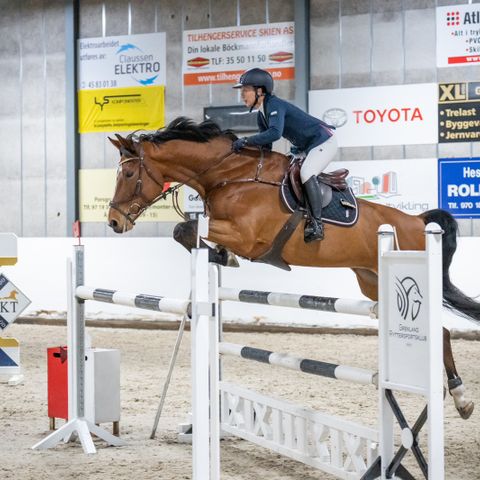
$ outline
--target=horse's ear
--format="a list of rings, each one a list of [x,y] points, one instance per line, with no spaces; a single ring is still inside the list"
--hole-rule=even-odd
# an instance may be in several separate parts
[[[121,145],[124,145],[125,139],[120,135],[116,133],[115,134],[115,135],[117,139]]]
[[[120,150],[121,146],[121,145],[120,141],[112,139],[111,137],[108,137],[109,141],[118,149]]]

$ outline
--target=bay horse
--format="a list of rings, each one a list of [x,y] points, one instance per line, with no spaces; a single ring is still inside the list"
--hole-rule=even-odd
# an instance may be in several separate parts
[[[291,215],[280,199],[279,186],[290,161],[285,155],[275,152],[262,153],[257,149],[244,149],[238,153],[231,152],[231,144],[237,138],[231,131],[222,131],[215,123],[208,121],[197,124],[184,117],[179,117],[163,129],[151,134],[120,136],[109,141],[121,152],[115,191],[108,215],[109,226],[117,233],[123,233],[133,228],[136,219],[150,206],[165,195],[163,191],[165,182],[177,182],[188,185],[198,192],[204,202],[209,218],[208,240],[250,260],[258,259],[269,249],[276,236]],[[389,224],[395,227],[400,249],[420,250],[425,248],[424,227],[430,222],[437,222],[444,229],[443,244],[443,297],[445,306],[470,319],[480,323],[480,304],[464,294],[450,282],[449,269],[456,248],[457,222],[448,212],[438,209],[413,216],[393,208],[358,199],[359,217],[355,225],[347,229],[331,224],[326,224],[324,241],[305,244],[303,236],[303,219],[283,248],[282,258],[289,265],[316,267],[346,267],[353,270],[363,294],[375,302],[378,298],[377,255],[377,231],[380,225]],[[443,328],[444,362],[450,392],[461,417],[466,419],[473,413],[474,403],[466,399],[464,386],[455,366],[448,329]],[[177,224],[174,233],[174,238],[189,250],[196,246],[196,220]]]

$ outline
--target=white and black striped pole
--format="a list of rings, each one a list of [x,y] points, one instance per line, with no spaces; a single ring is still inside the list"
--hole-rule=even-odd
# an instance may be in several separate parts
[[[220,292],[219,296],[221,301],[233,301],[245,303],[260,304],[274,306],[290,307],[328,312],[332,312],[348,314],[365,315],[375,318],[377,317],[377,303],[369,300],[363,300],[295,294],[249,290],[244,290],[228,288],[220,288]]]
[[[339,380],[343,380],[366,385],[372,384],[377,385],[377,373],[371,370],[349,366],[336,364],[293,356],[292,354],[274,352],[258,348],[224,342],[219,345],[219,354],[240,357],[244,359],[251,360],[319,376],[326,377]]]
[[[132,307],[160,312],[184,314],[191,314],[190,300],[177,299],[145,294],[134,294],[101,288],[97,288],[81,285],[76,288],[76,297],[83,300],[93,300],[101,302]]]

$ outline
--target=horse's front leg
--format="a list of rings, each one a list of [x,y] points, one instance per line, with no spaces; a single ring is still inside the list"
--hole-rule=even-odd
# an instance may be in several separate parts
[[[179,223],[175,227],[173,234],[174,239],[183,246],[190,252],[197,244],[197,232],[198,224],[197,220],[190,220],[188,221]],[[219,245],[215,248],[210,247],[201,239],[200,244],[202,248],[208,248],[209,262],[220,264],[223,266],[238,266],[238,262],[236,260],[225,248]]]
[[[445,327],[443,330],[444,363],[447,376],[449,391],[453,398],[455,406],[460,415],[464,419],[468,419],[471,415],[474,409],[474,403],[471,401],[466,399],[465,394],[465,388],[461,379],[457,372],[453,356],[453,353],[450,340],[450,332]]]

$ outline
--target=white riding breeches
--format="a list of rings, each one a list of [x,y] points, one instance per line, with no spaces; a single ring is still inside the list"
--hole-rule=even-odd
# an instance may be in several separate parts
[[[334,134],[328,140],[310,150],[304,161],[300,171],[300,176],[303,185],[312,175],[317,175],[325,169],[332,160],[337,152],[337,140]]]

